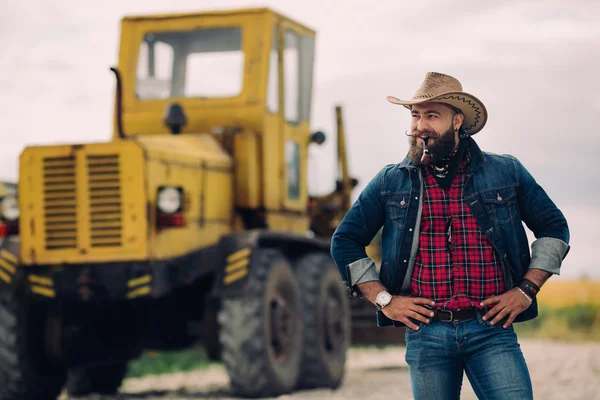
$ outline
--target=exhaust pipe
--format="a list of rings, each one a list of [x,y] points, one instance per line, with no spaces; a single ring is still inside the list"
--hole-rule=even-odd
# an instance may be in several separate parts
[[[117,131],[120,138],[124,139],[125,135],[123,130],[122,115],[122,82],[121,78],[120,73],[117,68],[111,66],[110,70],[115,74],[116,82],[116,89],[115,108],[117,128]]]

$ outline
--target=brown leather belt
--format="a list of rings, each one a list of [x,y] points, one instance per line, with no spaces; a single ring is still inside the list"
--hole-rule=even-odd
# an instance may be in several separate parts
[[[443,310],[434,310],[435,315],[431,318],[434,320],[444,322],[455,322],[467,320],[471,319],[476,318],[479,311],[475,309],[468,309],[464,310],[457,311]]]

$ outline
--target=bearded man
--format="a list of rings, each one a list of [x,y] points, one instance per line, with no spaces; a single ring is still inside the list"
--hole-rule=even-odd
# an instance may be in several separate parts
[[[537,317],[537,293],[551,275],[559,274],[562,261],[569,251],[569,229],[563,214],[518,159],[510,155],[498,155],[481,151],[471,136],[481,131],[487,120],[487,110],[479,99],[463,91],[461,83],[449,75],[430,72],[411,100],[404,101],[388,96],[389,102],[407,107],[412,115],[409,137],[410,148],[404,162],[384,167],[367,185],[339,225],[332,238],[331,253],[352,296],[365,297],[377,307],[376,316],[378,326],[405,326],[406,354],[414,399],[459,399],[464,371],[479,399],[531,399],[533,390],[528,370],[512,324]],[[382,226],[382,263],[378,272],[373,260],[366,255],[365,249]],[[530,249],[522,222],[536,235]]]

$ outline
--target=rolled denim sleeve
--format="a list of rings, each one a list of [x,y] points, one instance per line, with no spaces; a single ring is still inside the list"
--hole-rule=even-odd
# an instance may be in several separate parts
[[[543,237],[536,240],[532,243],[532,256],[529,269],[540,269],[556,275],[560,275],[560,268],[563,260],[566,256],[570,248],[568,244],[559,239],[548,237]]]
[[[331,255],[339,270],[345,285],[351,289],[356,285],[374,277],[373,273],[377,274],[373,260],[366,255],[366,248],[370,243],[384,223],[385,217],[385,209],[381,197],[381,190],[384,174],[388,166],[380,171],[365,187],[338,226],[332,237],[331,246]]]
[[[535,236],[537,240],[532,243],[532,256],[530,267],[544,270],[559,275],[562,262],[570,250],[570,234],[567,221],[563,214],[525,167],[515,158],[517,165],[518,187],[518,198],[522,219]]]
[[[368,257],[356,261],[348,265],[350,275],[349,279],[351,287],[361,283],[372,281],[378,281],[379,277],[374,260]]]

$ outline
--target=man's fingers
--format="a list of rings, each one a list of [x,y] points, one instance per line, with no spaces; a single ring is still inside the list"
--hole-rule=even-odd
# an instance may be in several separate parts
[[[499,304],[498,304],[495,306],[486,313],[482,318],[484,321],[489,319],[491,318],[504,308],[504,306]]]
[[[424,323],[429,323],[429,322],[428,318],[416,312],[412,311],[411,311],[409,315],[410,318],[420,321]]]
[[[414,306],[411,306],[410,310],[426,316],[431,317],[434,315],[433,311],[424,307],[416,305],[412,305]]]
[[[509,318],[507,320],[503,325],[503,328],[508,328],[514,321],[519,314],[525,310],[529,306],[522,306],[520,303],[519,306],[521,306],[521,309],[517,308],[510,312]]]
[[[515,312],[512,312],[509,317],[503,326],[503,328],[508,328],[513,322],[519,313]]]
[[[405,318],[400,321],[402,322],[409,328],[413,330],[418,330],[419,328],[416,324],[412,323],[409,318]]]
[[[427,305],[431,305],[431,306],[435,304],[435,302],[429,299],[423,298],[412,298],[413,305],[414,304],[420,304]]]
[[[486,306],[491,304],[495,304],[499,302],[500,300],[499,296],[494,296],[492,297],[487,299],[480,303],[481,306]]]
[[[501,320],[510,312],[508,309],[509,308],[505,308],[501,310],[494,319],[490,322],[492,326],[493,325],[494,325]]]

